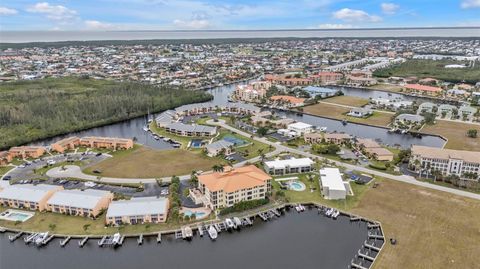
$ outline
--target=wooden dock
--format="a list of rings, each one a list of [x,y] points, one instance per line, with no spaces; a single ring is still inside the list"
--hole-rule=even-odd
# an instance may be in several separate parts
[[[8,237],[10,241],[10,242],[14,242],[16,240],[24,234],[23,232],[19,232],[13,235],[8,236]]]
[[[67,243],[71,240],[71,236],[67,236],[65,239],[60,241],[60,245],[61,247],[65,247]]]
[[[85,237],[81,240],[79,242],[79,247],[82,247],[80,248],[84,247],[84,246],[87,242],[89,239],[89,237],[87,236]]]

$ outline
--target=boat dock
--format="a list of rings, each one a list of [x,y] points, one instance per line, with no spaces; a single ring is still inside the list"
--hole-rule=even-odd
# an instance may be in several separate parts
[[[81,240],[79,242],[79,247],[83,247],[87,242],[89,238],[87,235],[86,237],[85,237]]]
[[[8,237],[11,243],[12,242],[13,242],[23,235],[23,232],[19,232],[13,235],[8,236]]]
[[[24,240],[25,244],[28,244],[32,242],[38,235],[38,233],[32,233],[26,237],[24,237]]]
[[[143,243],[143,234],[141,234],[137,240],[138,245],[142,245]]]
[[[198,224],[197,227],[198,232],[201,238],[202,236],[203,238],[204,231],[204,227],[200,224]]]
[[[55,238],[55,235],[50,235],[50,236],[46,238],[41,242],[41,246],[47,245],[49,242]]]
[[[160,231],[157,235],[157,243],[161,243],[162,239],[162,234]]]
[[[64,240],[60,241],[60,245],[61,247],[65,247],[66,244],[70,241],[71,237],[72,236],[67,236]]]

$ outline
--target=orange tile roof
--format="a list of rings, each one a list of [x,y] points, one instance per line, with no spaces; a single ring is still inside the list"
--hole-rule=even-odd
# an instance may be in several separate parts
[[[282,100],[287,101],[293,104],[300,104],[304,102],[306,100],[303,98],[298,98],[291,96],[283,95],[279,95],[277,96],[273,96],[269,98],[274,101],[278,100]]]
[[[442,90],[442,89],[438,87],[426,86],[427,85],[413,84],[406,84],[405,87],[409,89],[424,91],[437,92],[443,91]]]
[[[272,179],[270,175],[266,174],[265,172],[254,165],[250,165],[234,169],[232,168],[225,168],[225,172],[216,172],[205,174],[198,176],[199,182],[203,184],[211,191],[217,191],[222,190],[227,193],[235,192],[236,191],[255,187],[264,185],[266,181]]]

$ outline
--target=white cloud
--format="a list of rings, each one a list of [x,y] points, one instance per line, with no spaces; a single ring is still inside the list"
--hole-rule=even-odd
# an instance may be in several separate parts
[[[180,29],[205,29],[210,27],[212,25],[211,24],[208,20],[204,19],[200,19],[184,20],[181,20],[177,19],[173,21],[173,24]]]
[[[116,28],[113,24],[101,22],[96,20],[86,20],[85,22],[84,20],[85,27],[90,30],[103,30],[112,29]]]
[[[342,29],[355,28],[353,25],[349,24],[331,24],[327,23],[325,24],[321,24],[316,26],[315,28],[322,29]]]
[[[480,8],[480,0],[465,0],[461,2],[461,7],[465,9],[472,8]]]
[[[371,15],[366,12],[362,10],[358,10],[346,8],[344,8],[337,11],[333,12],[333,17],[347,22],[378,22],[382,20],[381,17],[375,15]]]
[[[17,10],[5,7],[0,7],[0,15],[13,15],[18,13],[18,11]]]
[[[76,17],[77,12],[66,7],[61,5],[51,5],[47,2],[41,2],[27,8],[27,11],[33,13],[45,14],[47,18],[52,20],[59,21],[63,21],[72,19]]]
[[[392,3],[381,3],[381,8],[383,13],[388,14],[395,14],[398,10],[400,7],[399,5]]]

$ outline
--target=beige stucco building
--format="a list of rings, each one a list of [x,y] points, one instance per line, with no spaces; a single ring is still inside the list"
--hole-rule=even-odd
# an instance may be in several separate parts
[[[106,215],[106,224],[109,225],[134,224],[155,223],[166,222],[169,208],[169,199],[162,197],[142,197],[140,198],[132,198],[131,200],[113,201],[110,205]]]
[[[16,185],[12,185],[7,187],[0,192],[0,203],[2,206],[14,208],[25,208],[25,209],[42,211],[47,210],[47,205],[46,207],[47,200],[51,198],[56,192],[63,190],[62,186],[51,185],[41,184],[36,185],[28,184],[20,184]]]
[[[95,217],[99,215],[103,209],[107,209],[113,198],[113,193],[106,191],[89,189],[85,190],[64,190],[56,192],[52,196],[47,202],[46,209],[52,212],[86,217]]]

